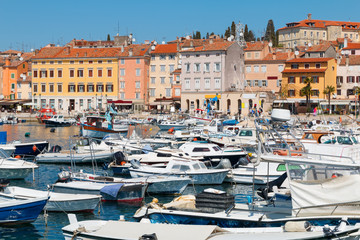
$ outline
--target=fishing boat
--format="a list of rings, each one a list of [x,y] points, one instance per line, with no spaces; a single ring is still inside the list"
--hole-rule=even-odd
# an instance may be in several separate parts
[[[94,138],[98,138],[102,139],[103,138],[108,134],[115,133],[119,133],[123,135],[126,135],[128,131],[128,126],[126,125],[117,125],[119,124],[114,125],[111,118],[112,117],[108,118],[103,116],[87,116],[87,118],[86,123],[81,123],[81,130],[82,136]]]
[[[135,161],[131,161],[133,165],[129,170],[132,177],[147,177],[153,175],[168,175],[179,176],[184,175],[189,176],[192,180],[192,184],[221,184],[224,180],[229,170],[230,169],[208,169],[203,162],[195,160],[170,160],[165,168],[154,167],[145,165],[140,165],[140,163]]]
[[[25,158],[32,158],[43,152],[47,150],[49,146],[49,142],[47,141],[24,142],[19,141],[15,141],[5,144],[5,146],[14,147],[15,147],[15,152],[14,150],[13,156],[19,156]],[[1,144],[0,147],[2,146]]]
[[[85,194],[102,195],[102,201],[116,201],[122,203],[134,204],[137,205],[141,203],[145,195],[147,184],[135,183],[120,183],[110,184],[93,182],[85,181],[71,181],[66,183],[58,182],[51,186],[54,192],[66,193],[79,194]]]
[[[56,114],[55,110],[52,108],[42,108],[38,113],[38,115],[36,117],[39,123],[44,123],[43,120],[51,118],[52,116]]]
[[[102,196],[98,195],[76,194],[49,192],[26,188],[11,186],[7,186],[2,193],[0,191],[0,197],[11,199],[21,199],[25,200],[30,199],[34,199],[40,197],[45,198],[50,197],[45,207],[46,211],[67,212],[92,212],[98,205]]]
[[[54,115],[50,118],[49,119],[45,119],[44,118],[43,123],[45,123],[46,127],[61,127],[70,126],[76,122],[76,120],[74,119],[65,119],[63,115],[56,115],[58,114]]]

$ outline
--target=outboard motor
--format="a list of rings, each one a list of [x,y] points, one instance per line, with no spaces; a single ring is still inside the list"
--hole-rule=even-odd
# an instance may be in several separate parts
[[[141,165],[139,160],[132,159],[131,161],[130,159],[130,163],[134,169],[136,169],[140,168],[140,164]]]
[[[119,151],[117,152],[115,152],[113,156],[113,159],[116,165],[121,165],[123,164],[121,163],[126,161],[125,154],[124,156],[123,152]]]
[[[213,168],[215,169],[230,169],[232,168],[230,160],[226,158],[222,159],[221,159],[218,165]]]
[[[58,173],[58,180],[55,182],[68,182],[70,180],[71,176],[70,172],[68,171],[62,170],[62,171]]]
[[[249,164],[249,161],[247,157],[241,157],[240,159],[239,157],[239,161],[234,165],[234,169],[235,168],[239,166],[245,166]]]
[[[4,187],[5,188],[9,185],[10,181],[10,180],[2,178],[0,180],[0,192],[3,192],[4,191]]]
[[[269,182],[268,186],[259,188],[257,194],[264,199],[267,200],[269,199],[268,194],[268,193],[273,191],[273,186],[277,186],[279,189],[287,177],[287,173],[286,172],[278,178],[270,182]]]

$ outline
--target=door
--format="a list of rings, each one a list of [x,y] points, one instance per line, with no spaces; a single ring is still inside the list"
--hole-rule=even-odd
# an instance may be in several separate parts
[[[70,99],[70,110],[75,110],[75,100],[74,99]]]

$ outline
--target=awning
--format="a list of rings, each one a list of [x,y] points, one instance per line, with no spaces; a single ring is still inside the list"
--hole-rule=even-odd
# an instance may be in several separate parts
[[[350,100],[340,101],[336,101],[334,100],[330,102],[330,105],[348,105],[350,104]],[[328,101],[326,102],[321,102],[320,105],[328,105]]]
[[[295,103],[295,100],[279,99],[281,100],[274,100],[273,103]]]
[[[153,102],[149,104],[150,106],[165,105],[170,105],[174,103],[171,102]]]
[[[206,97],[204,98],[209,99],[211,99],[216,97],[216,95],[218,99],[221,99],[221,95],[209,94],[204,96]]]
[[[114,103],[115,105],[130,106],[134,103],[131,101],[117,100],[113,101],[109,100],[107,102],[108,104],[112,104]]]
[[[0,100],[0,105],[6,105],[21,104],[28,103],[32,101],[31,99],[22,99],[14,100],[2,99],[4,100]]]
[[[240,97],[247,99],[252,99],[256,98],[256,94],[242,94],[242,96]]]

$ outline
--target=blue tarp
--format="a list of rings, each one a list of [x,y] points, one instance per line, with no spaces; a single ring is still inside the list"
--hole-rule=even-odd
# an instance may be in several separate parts
[[[142,149],[143,153],[148,154],[149,152],[153,152],[153,150],[151,146],[149,145],[145,145]]]
[[[239,123],[237,120],[233,119],[229,120],[227,120],[223,121],[223,125],[226,126],[230,126],[235,125]]]
[[[120,184],[114,184],[113,186],[113,184],[103,187],[100,191],[100,193],[103,193],[111,196],[115,198],[116,198],[119,191],[122,187],[124,184],[122,183]]]

